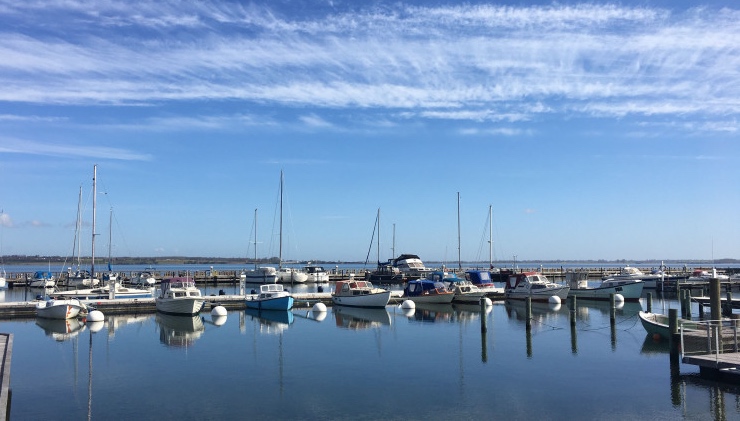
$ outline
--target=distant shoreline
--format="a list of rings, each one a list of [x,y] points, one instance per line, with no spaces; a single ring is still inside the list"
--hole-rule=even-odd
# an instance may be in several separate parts
[[[545,264],[564,264],[571,265],[576,264],[617,266],[630,265],[665,265],[669,266],[682,265],[717,265],[740,264],[740,259],[720,259],[716,260],[696,259],[687,259],[683,260],[671,259],[660,260],[656,259],[630,260],[625,259],[609,260],[498,260],[493,262],[494,266],[503,266]],[[120,257],[112,259],[111,264],[116,265],[147,265],[220,264],[277,264],[279,259],[275,258],[254,260],[241,258],[206,257],[165,256],[160,257]],[[71,258],[58,256],[35,256],[11,255],[2,257],[2,262],[7,265],[30,265],[71,263]],[[283,261],[284,264],[342,264],[354,264],[363,265],[364,261],[312,260],[302,260],[298,261]],[[446,261],[424,260],[424,264],[445,264],[449,266],[458,262]],[[465,265],[478,264],[488,264],[488,261],[461,261]],[[96,264],[107,264],[106,259],[96,257]],[[87,262],[91,261],[89,256],[81,258]],[[367,264],[375,264],[373,261]]]

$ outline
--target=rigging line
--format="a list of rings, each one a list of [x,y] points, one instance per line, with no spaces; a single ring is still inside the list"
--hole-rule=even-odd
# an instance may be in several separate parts
[[[373,243],[375,236],[376,229],[378,224],[379,212],[376,214],[376,218],[369,247],[364,265],[365,266],[367,265],[372,248]]]

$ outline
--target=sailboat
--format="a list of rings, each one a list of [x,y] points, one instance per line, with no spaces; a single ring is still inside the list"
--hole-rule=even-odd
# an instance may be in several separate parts
[[[254,210],[254,247],[255,251],[254,260],[254,269],[245,271],[241,273],[246,283],[258,283],[263,284],[276,283],[278,278],[276,268],[267,266],[258,267],[257,262],[257,209]]]
[[[280,230],[279,235],[279,263],[277,271],[278,282],[283,283],[305,283],[308,279],[308,274],[296,268],[282,267],[282,256],[283,234],[283,194],[284,176],[281,170],[280,177],[280,217],[279,226]]]
[[[384,264],[380,263],[380,208],[378,208],[373,235],[374,235],[377,229],[377,270],[370,272],[366,272],[366,280],[374,282],[393,283],[401,283],[404,281],[404,277],[398,268],[394,266],[391,260]],[[371,243],[370,247],[372,247],[372,237],[371,239]],[[367,256],[365,262],[367,265]]]
[[[117,280],[118,274],[112,271],[111,262],[112,235],[112,229],[113,211],[111,207],[110,211],[109,224],[109,233],[108,256],[108,272],[103,275],[103,279],[108,282],[113,282],[114,284]]]
[[[489,213],[488,217],[489,227],[489,237],[488,241],[489,247],[489,270],[472,270],[466,271],[466,278],[480,290],[487,294],[504,294],[504,287],[498,287],[493,284],[495,278],[501,281],[501,276],[505,276],[508,280],[508,274],[504,274],[498,269],[493,267],[493,255],[492,248],[493,244],[492,229],[492,205],[489,205]]]
[[[108,283],[102,287],[69,291],[57,291],[48,295],[53,298],[74,298],[84,300],[112,299],[117,298],[153,298],[153,289],[139,289],[124,287],[117,281],[115,277],[112,280],[108,275]],[[93,207],[92,224],[91,267],[90,272],[95,280],[95,247],[96,207],[96,201],[97,189],[96,185],[97,171],[97,165],[95,165],[93,179]]]
[[[77,215],[75,233],[75,239],[73,247],[72,258],[73,262],[76,256],[77,260],[77,264],[76,269],[73,273],[71,266],[67,271],[66,280],[64,280],[64,285],[70,287],[79,287],[83,286],[92,287],[98,285],[98,279],[93,277],[90,272],[81,268],[81,237],[82,215],[82,187],[80,186],[78,197]]]

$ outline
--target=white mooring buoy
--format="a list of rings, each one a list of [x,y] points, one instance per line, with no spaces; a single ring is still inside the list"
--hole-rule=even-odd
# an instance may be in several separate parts
[[[104,321],[104,315],[101,311],[97,310],[92,310],[94,311],[89,312],[87,316],[87,321],[92,322],[100,322]]]
[[[488,307],[492,306],[492,304],[493,304],[491,299],[487,297],[485,297],[485,306]]]
[[[312,310],[314,312],[326,312],[327,310],[327,308],[325,304],[321,302],[317,302],[317,303],[313,305]]]
[[[220,305],[217,306],[212,308],[211,313],[211,315],[217,317],[222,316],[226,316],[228,312],[227,312],[226,308]]]
[[[554,304],[561,304],[561,300],[560,297],[556,296],[550,296],[549,299],[549,303]]]
[[[615,294],[614,297],[615,302],[620,303],[618,302],[623,302],[625,301],[623,295],[621,294]]]
[[[401,308],[406,309],[415,309],[415,304],[413,300],[404,300],[401,305]]]

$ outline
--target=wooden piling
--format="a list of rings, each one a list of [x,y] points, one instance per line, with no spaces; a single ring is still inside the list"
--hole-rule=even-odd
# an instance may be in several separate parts
[[[709,293],[710,303],[710,308],[711,320],[721,320],[721,306],[720,281],[716,278],[712,278],[709,282],[710,289]]]
[[[648,313],[652,313],[652,293],[650,292],[648,292],[646,296],[646,310]]]
[[[531,297],[527,297],[525,303],[525,307],[526,327],[527,331],[531,331],[532,318]]]
[[[480,298],[480,306],[481,326],[481,333],[486,333],[487,331],[486,309],[486,298],[485,296]]]

